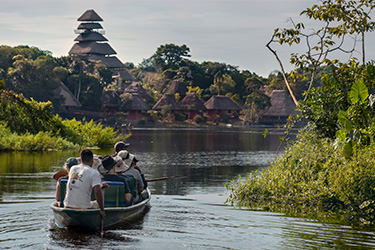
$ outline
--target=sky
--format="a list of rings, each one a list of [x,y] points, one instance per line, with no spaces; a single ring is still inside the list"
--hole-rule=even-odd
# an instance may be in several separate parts
[[[262,76],[268,76],[272,71],[281,69],[274,56],[265,46],[271,38],[274,29],[280,27],[290,27],[289,17],[298,22],[309,22],[298,15],[301,11],[317,3],[316,0],[165,0],[34,0],[0,0],[0,44],[12,46],[27,45],[50,51],[55,57],[66,56],[77,36],[74,31],[79,25],[78,19],[87,9],[94,9],[104,21],[101,23],[105,31],[105,35],[113,49],[117,52],[117,56],[123,63],[131,62],[137,65],[144,59],[151,57],[160,45],[172,43],[179,45],[186,44],[190,49],[191,60],[199,62],[207,61],[224,63],[237,66],[239,70],[248,70]],[[288,60],[291,49],[287,46],[279,47],[274,47],[282,59],[288,71],[292,69],[288,64]],[[375,57],[375,39],[372,34],[368,39],[367,57]],[[353,56],[361,57],[359,53]]]

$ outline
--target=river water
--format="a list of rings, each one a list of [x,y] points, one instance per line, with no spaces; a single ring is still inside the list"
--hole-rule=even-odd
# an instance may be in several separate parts
[[[375,233],[371,231],[354,229],[349,226],[331,224],[309,219],[290,217],[277,213],[236,209],[224,204],[228,194],[223,184],[235,178],[240,174],[244,176],[248,173],[266,167],[269,162],[282,153],[279,137],[284,136],[281,129],[268,129],[270,133],[265,139],[263,136],[264,128],[253,128],[245,130],[229,128],[225,129],[133,129],[129,149],[139,160],[138,164],[148,178],[179,176],[178,178],[149,183],[152,194],[151,202],[137,221],[121,224],[105,230],[103,239],[96,233],[90,233],[83,231],[60,229],[55,226],[52,212],[48,206],[54,201],[55,182],[51,175],[60,170],[66,158],[79,155],[78,151],[32,153],[18,152],[0,153],[0,249],[195,249],[370,249],[375,248]],[[93,150],[100,155],[111,154],[113,149]]]

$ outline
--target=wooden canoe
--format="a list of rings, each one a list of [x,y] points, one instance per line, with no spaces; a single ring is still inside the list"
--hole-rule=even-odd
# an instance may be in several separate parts
[[[80,227],[92,230],[96,230],[100,229],[100,225],[101,221],[100,216],[100,209],[76,209],[59,207],[57,202],[53,202],[50,207],[53,211],[55,220],[55,224],[59,227]],[[104,220],[104,227],[108,227],[124,221],[133,219],[141,214],[148,202],[150,201],[151,197],[150,191],[147,188],[147,198],[140,202],[131,206],[125,207],[126,206],[109,207],[105,207],[106,216]]]

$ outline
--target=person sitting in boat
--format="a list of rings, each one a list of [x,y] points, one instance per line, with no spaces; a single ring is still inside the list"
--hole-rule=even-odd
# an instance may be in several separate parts
[[[115,153],[111,156],[113,157],[117,156],[118,152],[123,151],[121,150],[125,150],[126,151],[128,146],[131,144],[127,143],[126,143],[122,141],[118,141],[120,142],[117,142],[114,146]]]
[[[93,162],[93,155],[92,151],[88,149],[83,149],[80,154],[80,159],[81,163],[70,168],[68,181],[66,193],[64,201],[64,207],[69,208],[78,208],[89,209],[91,208],[96,209],[100,208],[100,215],[103,219],[105,216],[103,196],[101,190],[101,183],[102,185],[101,177],[98,171],[97,171],[92,168]],[[91,202],[91,195],[93,189],[96,201]]]
[[[130,155],[128,151],[126,150],[122,150],[118,152],[116,157],[121,157],[127,167],[130,168],[129,163],[130,165],[129,157]],[[144,178],[144,174],[143,176],[141,169],[140,170],[139,166],[135,165],[134,168],[139,171],[140,174],[142,179],[143,187],[145,190],[147,187],[147,183]],[[128,163],[125,163],[126,162]]]
[[[129,154],[128,158],[124,159],[124,163],[130,168],[123,173],[126,176],[131,176],[135,178],[137,185],[136,183],[137,191],[137,195],[134,199],[135,204],[136,203],[141,200],[140,196],[139,195],[144,189],[144,181],[139,170],[137,168],[136,163],[139,161],[135,158],[134,154]]]
[[[92,168],[100,172],[101,175],[103,175],[107,172],[105,168],[103,167],[102,162],[102,156],[101,156],[94,154],[94,160]]]
[[[71,157],[67,159],[63,167],[66,171],[61,171],[56,174],[59,176],[54,176],[55,179],[57,179],[56,190],[56,201],[59,202],[60,202],[60,180],[63,179],[68,179],[68,175],[71,167],[79,164],[78,160],[74,157]]]
[[[103,175],[103,180],[106,181],[115,181],[124,183],[125,193],[125,206],[129,206],[133,204],[133,197],[132,195],[125,177],[120,174],[128,169],[121,159],[120,158],[117,162],[114,158],[108,155],[104,157],[103,156],[102,162],[103,166],[107,171],[107,173]]]

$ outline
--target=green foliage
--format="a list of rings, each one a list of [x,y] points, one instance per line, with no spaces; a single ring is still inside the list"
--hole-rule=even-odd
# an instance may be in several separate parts
[[[4,90],[5,86],[5,81],[4,80],[0,80],[0,92]]]
[[[323,27],[311,35],[303,34],[305,28],[302,23],[295,24],[293,29],[276,29],[272,41],[290,45],[300,43],[302,38],[307,41],[308,51],[303,55],[292,54],[291,61],[301,72],[292,72],[291,76],[303,78],[306,69],[311,69],[312,79],[318,66],[326,63],[330,69],[323,77],[323,85],[310,88],[305,94],[305,100],[299,102],[298,108],[302,116],[307,119],[308,125],[298,134],[297,141],[288,147],[283,155],[271,163],[270,167],[263,169],[261,173],[251,173],[245,181],[240,178],[227,187],[231,192],[228,202],[242,206],[280,211],[305,216],[323,218],[332,218],[356,224],[375,225],[375,191],[375,121],[374,108],[375,96],[369,93],[375,93],[375,67],[373,62],[365,64],[364,57],[361,65],[355,58],[346,63],[327,59],[328,54],[336,50],[342,50],[345,36],[349,34],[361,34],[363,41],[365,32],[374,30],[375,23],[370,21],[369,15],[375,6],[375,2],[363,0],[356,1],[324,0],[319,4],[305,10],[301,14],[324,23]],[[318,38],[316,45],[311,43],[314,36]],[[278,79],[274,76],[272,84],[278,84]],[[313,86],[313,80],[309,86]]]
[[[349,99],[351,104],[353,104],[360,103],[360,104],[364,103],[368,96],[369,96],[367,87],[366,86],[361,80],[358,80],[352,87],[350,92],[349,95]]]
[[[51,113],[53,108],[51,102],[42,102],[40,103],[34,100],[35,99],[27,100],[22,94],[18,95],[11,91],[2,91],[0,98],[0,119],[7,122],[8,127],[14,132],[19,134],[28,133],[35,134],[42,131],[46,132],[50,131],[54,133],[59,133],[62,128],[62,124],[59,118]]]
[[[54,60],[52,56],[40,56],[35,59],[26,58],[21,55],[18,55],[13,58],[14,61],[11,67],[7,68],[8,72],[7,79],[8,77],[9,88],[13,90],[18,93],[21,93],[28,98],[34,97],[33,98],[39,101],[44,101],[53,100],[53,91],[60,86],[60,80],[50,76],[52,71],[53,73],[53,69],[58,66]]]
[[[199,115],[194,116],[194,122],[196,122],[198,124],[203,124],[207,122],[207,116],[203,116],[198,114]]]
[[[186,119],[186,117],[185,113],[176,111],[174,113],[175,121],[185,121]]]
[[[374,92],[375,88],[375,81],[372,76],[374,66],[372,62],[365,65],[361,65],[353,59],[347,64],[340,63],[330,64],[332,70],[332,74],[327,74],[323,79],[323,87],[313,88],[308,92],[308,99],[299,102],[299,109],[303,117],[307,119],[312,127],[317,131],[319,136],[326,137],[334,139],[338,130],[344,127],[344,122],[348,119],[351,123],[354,129],[364,132],[363,130],[368,130],[372,123],[374,117],[373,106],[374,96],[368,94]],[[339,119],[339,112],[344,115],[341,111],[345,112],[345,120]]]
[[[0,151],[9,150],[26,150],[30,151],[53,150],[59,150],[79,147],[77,145],[60,137],[54,135],[50,132],[40,132],[35,135],[28,133],[21,135],[11,132],[11,131],[4,122],[0,122]]]
[[[146,120],[145,119],[141,119],[138,121],[138,125],[143,126],[146,124]]]
[[[149,119],[150,122],[155,122],[160,118],[159,115],[160,112],[152,110],[151,110],[147,111],[147,112]]]
[[[297,213],[303,216],[314,216],[321,218],[332,217],[341,220],[351,219],[351,223],[360,223],[364,220],[369,224],[375,223],[374,215],[369,217],[369,213],[365,211],[364,206],[375,200],[375,190],[373,186],[375,179],[375,144],[365,148],[355,148],[353,156],[349,159],[345,159],[342,155],[342,144],[338,145],[326,139],[319,139],[314,132],[305,131],[299,135],[298,142],[291,146],[281,157],[274,161],[270,167],[263,169],[261,173],[251,173],[245,181],[239,179],[227,188],[232,191],[228,201],[241,206],[270,208],[274,211],[281,211],[291,213]]]
[[[78,145],[87,147],[92,146],[104,147],[113,145],[116,139],[114,130],[111,128],[105,128],[100,124],[96,124],[92,121],[88,122],[84,121],[68,120],[63,120],[57,115],[52,115],[52,105],[50,102],[42,103],[37,102],[33,99],[29,100],[23,97],[23,95],[18,95],[11,91],[2,91],[0,99],[0,120],[6,122],[1,125],[2,133],[5,137],[1,140],[5,143],[0,149],[23,150],[33,150],[62,149],[72,147]]]
[[[173,69],[178,69],[181,64],[181,63],[185,57],[189,57],[192,55],[189,55],[190,50],[185,44],[180,46],[173,44],[166,44],[158,47],[154,55],[151,57],[154,63],[154,64],[158,70],[163,71],[168,68]]]
[[[69,138],[69,140],[80,145],[87,147],[91,147],[96,146],[101,147],[110,146],[114,144],[116,135],[113,129],[109,127],[104,127],[100,124],[97,124],[92,121],[88,122],[84,121],[86,120],[81,121],[77,121],[74,119],[72,120],[63,120],[63,124],[68,132],[69,130],[71,135]]]
[[[27,133],[22,135],[23,136],[18,136],[17,140],[14,144],[14,150],[40,151],[53,150],[59,150],[77,147],[77,145],[62,138],[54,136],[51,132],[40,132],[35,135]]]

